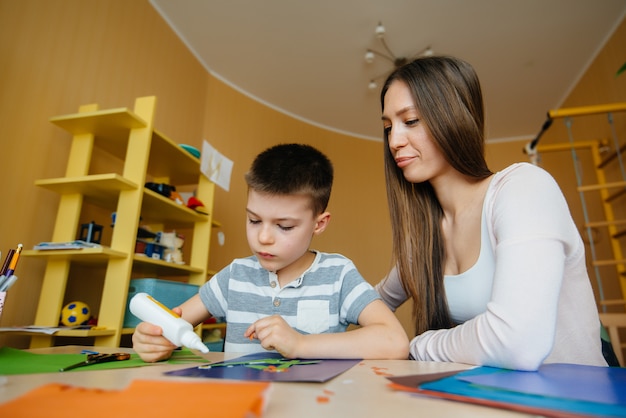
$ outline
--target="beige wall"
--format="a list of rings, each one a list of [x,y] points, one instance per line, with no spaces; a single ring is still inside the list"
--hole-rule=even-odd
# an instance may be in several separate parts
[[[50,238],[58,201],[57,195],[33,186],[35,179],[64,176],[70,137],[47,121],[52,116],[75,112],[81,104],[98,103],[101,108],[133,107],[135,97],[154,95],[158,97],[156,127],[177,142],[199,146],[205,138],[235,163],[229,193],[218,188],[214,214],[226,236],[225,246],[219,246],[213,236],[210,265],[215,271],[234,258],[247,255],[249,251],[245,238],[245,189],[242,176],[255,155],[270,145],[281,142],[304,142],[318,147],[334,161],[336,178],[330,205],[332,220],[330,228],[312,244],[320,250],[340,252],[352,258],[367,279],[374,284],[389,268],[390,234],[382,170],[381,143],[349,137],[311,126],[274,111],[241,95],[210,76],[145,0],[0,0],[0,116],[2,168],[5,203],[0,208],[0,250],[5,251],[21,242],[27,248]],[[615,35],[619,38],[610,42],[571,96],[573,105],[623,100],[626,77],[616,80],[611,76],[623,61],[624,29],[623,24]],[[20,280],[9,294],[0,326],[32,324],[45,264],[41,260],[23,258],[18,269]],[[521,152],[524,143],[488,144],[487,157],[493,169],[498,170],[512,162],[527,159]],[[27,346],[27,338],[0,335],[0,345]],[[398,313],[406,327],[411,329],[406,309]],[[96,219],[107,226],[108,219]],[[620,84],[615,90],[611,83]]]
[[[0,148],[3,162],[0,168],[0,175],[5,179],[4,204],[0,205],[0,249],[2,253],[22,242],[26,248],[50,239],[59,198],[53,193],[33,186],[36,179],[64,176],[69,147],[70,137],[47,120],[53,116],[76,112],[81,104],[98,103],[101,108],[133,107],[136,96],[157,95],[157,128],[181,143],[197,141],[202,135],[208,77],[204,69],[148,3],[142,0],[26,0],[22,1],[0,0]],[[44,266],[43,261],[22,257],[18,268],[19,280],[8,296],[0,326],[25,325],[33,322]],[[24,345],[23,339],[0,334],[0,344]],[[108,219],[96,219],[107,226]]]

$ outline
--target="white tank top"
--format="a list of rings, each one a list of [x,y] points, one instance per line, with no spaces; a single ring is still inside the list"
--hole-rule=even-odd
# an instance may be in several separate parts
[[[478,259],[474,265],[464,272],[457,275],[444,275],[444,284],[447,300],[449,310],[453,321],[458,324],[462,323],[486,311],[487,304],[491,298],[495,265],[494,254],[488,232],[485,211],[483,204],[481,219],[481,247]]]

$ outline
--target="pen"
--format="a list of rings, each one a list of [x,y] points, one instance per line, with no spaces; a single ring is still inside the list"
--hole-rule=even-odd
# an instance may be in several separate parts
[[[3,263],[2,268],[0,271],[0,274],[5,275],[11,261],[13,255],[15,251],[14,249],[10,249],[8,252],[6,257]]]
[[[12,275],[0,285],[0,292],[7,292],[14,284],[17,280],[18,279],[17,276],[13,275]]]
[[[18,262],[20,254],[22,250],[23,245],[22,244],[18,244],[17,249],[15,250],[8,268],[4,273],[5,277],[10,277],[14,272]]]

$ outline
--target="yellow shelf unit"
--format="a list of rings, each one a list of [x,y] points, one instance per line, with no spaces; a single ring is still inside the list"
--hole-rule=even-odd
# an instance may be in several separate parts
[[[101,295],[97,329],[60,331],[55,336],[94,337],[96,346],[119,346],[121,335],[133,330],[122,329],[130,278],[143,277],[176,276],[179,280],[200,286],[209,278],[208,263],[214,193],[214,184],[200,172],[200,161],[153,127],[157,97],[136,98],[134,109],[122,108],[99,110],[97,105],[80,106],[78,113],[51,118],[51,122],[70,133],[72,140],[65,177],[35,181],[36,185],[61,194],[51,242],[64,242],[76,239],[84,201],[117,213],[110,246],[74,250],[24,250],[23,256],[45,258],[46,266],[35,322],[39,326],[56,326],[64,301],[70,266],[74,264],[93,265],[105,268],[103,291]],[[134,253],[140,219],[169,228],[187,228],[192,230],[189,263],[181,265],[154,259]],[[148,180],[177,186],[194,185],[197,199],[202,201],[209,214],[201,214],[143,187]],[[89,174],[94,148],[107,152],[123,162],[122,173]],[[54,336],[33,334],[31,338],[31,348],[50,346],[54,344]]]

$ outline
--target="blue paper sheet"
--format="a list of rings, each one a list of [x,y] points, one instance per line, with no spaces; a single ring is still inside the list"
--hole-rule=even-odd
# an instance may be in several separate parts
[[[466,398],[469,402],[473,399],[479,399],[497,402],[503,405],[516,405],[568,413],[607,417],[626,417],[626,404],[605,403],[556,397],[551,395],[537,394],[538,390],[534,390],[533,393],[525,392],[528,388],[525,381],[523,385],[516,383],[497,386],[508,379],[507,376],[519,373],[538,373],[536,372],[516,372],[502,369],[487,367],[478,367],[441,380],[420,385],[420,389],[437,392],[459,395]],[[610,386],[609,392],[622,394],[626,389],[626,385],[621,379],[625,369],[615,368],[604,368],[606,373],[610,376],[609,383],[605,380],[603,384]],[[586,366],[572,366],[567,386],[583,384]],[[559,388],[566,385],[562,382],[558,383],[552,382],[547,386],[544,381],[544,387],[555,385]],[[489,383],[490,384],[474,383],[473,380]],[[547,381],[551,380],[549,376],[543,376]],[[582,368],[579,374],[577,368]],[[612,378],[617,375],[617,379]]]
[[[626,406],[626,369],[565,364],[545,364],[536,372],[531,372],[504,370],[494,373],[461,377],[459,379],[472,383],[497,388],[538,395]]]

